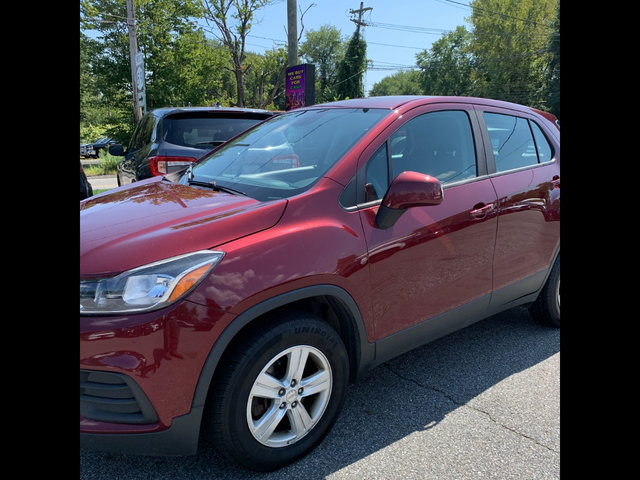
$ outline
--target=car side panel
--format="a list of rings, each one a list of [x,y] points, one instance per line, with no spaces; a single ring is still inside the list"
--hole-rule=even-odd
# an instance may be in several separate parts
[[[556,165],[550,165],[492,178],[499,200],[498,234],[497,238],[494,265],[494,290],[498,290],[548,268],[560,241],[560,221],[554,214],[552,178],[557,170]]]
[[[550,268],[560,243],[560,216],[559,212],[560,198],[559,180],[560,176],[559,153],[560,149],[555,137],[547,133],[547,137],[554,147],[555,155],[552,161],[527,168],[501,173],[493,173],[489,176],[498,196],[498,230],[495,253],[493,277],[493,290],[498,291]],[[546,131],[548,121],[531,114],[493,107],[476,106],[480,123],[486,128],[482,119],[482,111],[516,116],[533,120]],[[493,153],[490,146],[486,150],[490,172],[495,172]],[[539,286],[531,285],[534,291]],[[492,307],[497,306],[493,301]]]
[[[238,315],[275,296],[310,286],[330,284],[343,289],[354,299],[362,316],[369,341],[373,341],[373,325],[371,320],[370,297],[366,245],[358,212],[346,212],[338,205],[338,197],[344,187],[330,179],[324,178],[304,196],[290,198],[281,220],[273,227],[226,244],[214,246],[227,253],[212,274],[187,298],[195,302],[203,302],[212,307]],[[239,262],[248,267],[238,271]]]
[[[370,255],[371,284],[375,322],[376,339],[383,338],[490,294],[492,286],[492,265],[497,223],[497,216],[492,212],[482,219],[471,219],[469,212],[478,204],[488,205],[495,201],[495,193],[489,180],[485,179],[463,185],[450,187],[444,190],[444,199],[441,205],[409,208],[392,228],[381,230],[375,227],[375,215],[379,207],[372,207],[361,212]]]
[[[414,109],[406,114],[366,149],[360,160],[362,167],[374,152],[393,132],[420,115],[446,110],[462,110],[468,113],[475,139],[479,177],[468,182],[444,187],[444,202],[436,206],[409,208],[392,227],[383,231],[376,227],[375,219],[379,206],[366,207],[360,211],[368,247],[376,341],[384,338],[491,294],[493,253],[497,226],[497,215],[492,208],[496,201],[496,195],[490,180],[481,174],[485,171],[483,144],[472,107],[465,104],[438,104]],[[488,213],[482,218],[472,218],[470,211],[487,206]]]

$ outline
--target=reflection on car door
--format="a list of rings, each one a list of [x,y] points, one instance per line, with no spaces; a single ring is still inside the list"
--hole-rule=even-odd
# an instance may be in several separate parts
[[[448,111],[429,112],[434,106],[419,109],[389,137],[388,146],[391,157],[391,179],[404,170],[412,170],[438,177],[444,189],[444,201],[438,206],[409,208],[392,228],[382,230],[375,227],[375,216],[378,206],[361,209],[360,212],[369,253],[370,274],[376,339],[381,339],[456,308],[482,298],[478,308],[485,309],[488,304],[492,287],[492,264],[497,227],[496,194],[490,180],[485,176],[484,155],[477,123],[472,107],[456,104]],[[377,162],[380,154],[378,149],[372,160]]]
[[[516,117],[508,110],[477,106],[479,121],[486,123],[489,139],[485,140],[487,161],[492,183],[498,195],[498,212],[499,216],[494,263],[494,292],[490,307],[497,307],[513,298],[531,293],[542,285],[544,274],[534,275],[549,269],[560,242],[559,215],[555,213],[559,207],[559,165],[553,160],[554,153],[552,145],[532,116],[518,113]],[[519,295],[514,289],[520,289]]]

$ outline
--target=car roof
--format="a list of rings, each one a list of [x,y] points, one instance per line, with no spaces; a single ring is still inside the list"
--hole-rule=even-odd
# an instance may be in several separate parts
[[[540,111],[523,105],[497,100],[474,97],[452,96],[429,96],[407,95],[401,95],[397,96],[383,96],[344,100],[311,106],[305,108],[316,108],[320,107],[325,108],[370,108],[395,109],[404,106],[408,107],[428,104],[445,103],[466,103],[486,105],[522,111],[524,110],[533,111],[539,114],[543,115]],[[552,114],[544,113],[545,118],[549,118]]]

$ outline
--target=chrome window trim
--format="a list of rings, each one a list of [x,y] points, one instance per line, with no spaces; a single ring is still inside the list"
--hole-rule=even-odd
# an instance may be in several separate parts
[[[538,163],[534,165],[529,165],[521,167],[514,169],[497,172],[488,175],[489,178],[493,178],[495,177],[527,170],[532,169],[538,168],[551,165],[556,163],[556,159],[555,155],[550,161],[542,163]]]

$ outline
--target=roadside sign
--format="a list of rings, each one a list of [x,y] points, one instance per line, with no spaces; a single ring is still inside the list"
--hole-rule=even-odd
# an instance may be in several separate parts
[[[140,107],[143,109],[143,114],[146,113],[146,99],[145,78],[144,65],[143,54],[140,52],[138,52],[135,57],[136,65],[136,78],[137,90],[136,95],[137,95]]]
[[[315,104],[315,64],[304,64],[286,68],[286,106],[285,110],[287,111]]]

